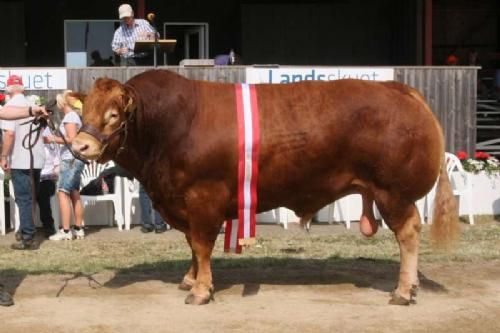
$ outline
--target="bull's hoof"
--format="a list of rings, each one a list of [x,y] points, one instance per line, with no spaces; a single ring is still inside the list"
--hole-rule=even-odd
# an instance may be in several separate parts
[[[410,290],[410,294],[412,298],[417,296],[418,290],[419,290],[419,286],[417,285],[412,285],[411,289]]]
[[[198,305],[204,305],[209,303],[211,298],[210,295],[206,297],[197,296],[192,294],[190,294],[186,297],[185,302],[185,304]]]
[[[398,289],[397,285],[390,294],[391,298],[391,299],[388,304],[395,305],[404,305],[417,304],[416,298],[419,288],[418,284],[413,284],[410,289],[409,292],[409,299],[401,295],[398,290]]]
[[[401,296],[394,294],[390,300],[389,299],[389,304],[392,305],[402,305],[407,306],[411,304],[411,300],[405,298]]]
[[[186,291],[190,291],[194,285],[196,281],[195,280],[190,278],[186,275],[183,279],[181,283],[179,284],[178,289],[181,290]]]
[[[183,281],[178,285],[178,289],[181,290],[186,291],[190,291],[192,289],[193,285],[186,282],[187,281]]]
[[[394,305],[402,305],[407,306],[411,304],[416,304],[416,300],[413,298],[417,296],[418,286],[413,284],[410,290],[410,297],[409,299],[400,295],[398,291],[397,286],[391,293],[391,298],[389,302],[389,304]]]

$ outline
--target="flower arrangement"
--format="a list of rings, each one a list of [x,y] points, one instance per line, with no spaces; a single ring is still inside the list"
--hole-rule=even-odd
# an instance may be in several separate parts
[[[36,105],[40,106],[45,104],[45,98],[42,97],[37,95],[28,95],[27,98],[30,102]]]
[[[3,106],[6,102],[6,96],[4,94],[0,93],[0,106]]]
[[[457,156],[461,162],[464,170],[473,173],[478,173],[482,171],[486,172],[489,175],[500,175],[500,161],[496,158],[485,152],[479,151],[475,153],[474,158],[469,158],[468,154],[463,151],[457,152]]]

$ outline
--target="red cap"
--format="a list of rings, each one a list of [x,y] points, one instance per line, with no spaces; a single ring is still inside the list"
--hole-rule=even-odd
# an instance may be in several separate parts
[[[446,60],[446,64],[449,65],[458,65],[459,61],[459,59],[456,55],[452,54],[448,56]]]
[[[15,75],[10,75],[7,81],[7,87],[15,85],[19,85],[23,86],[23,84],[22,77]]]

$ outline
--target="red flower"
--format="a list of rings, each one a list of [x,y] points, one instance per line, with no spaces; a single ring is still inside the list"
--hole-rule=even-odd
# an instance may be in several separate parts
[[[461,151],[457,153],[457,155],[458,159],[462,161],[467,159],[468,158],[468,154],[464,151]]]
[[[0,102],[4,102],[5,100],[5,95],[0,93]]]
[[[475,159],[484,160],[486,160],[491,157],[490,156],[489,154],[484,152],[479,151],[475,153]]]

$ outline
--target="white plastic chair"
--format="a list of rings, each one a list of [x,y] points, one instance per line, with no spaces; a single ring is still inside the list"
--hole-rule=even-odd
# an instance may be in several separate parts
[[[350,229],[351,223],[351,219],[350,212],[351,206],[350,201],[351,199],[349,195],[344,197],[337,200],[328,206],[328,223],[331,224],[334,222],[334,215],[335,207],[338,207],[335,209],[338,209],[340,216],[341,221],[344,221],[345,225],[347,229]]]
[[[458,157],[453,154],[449,153],[445,153],[447,170],[453,190],[453,194],[456,196],[459,196],[459,204],[462,202],[461,197],[464,197],[465,201],[467,205],[467,210],[469,218],[469,222],[472,226],[474,223],[474,217],[472,213],[472,185],[471,181],[470,174],[464,170],[461,162]]]
[[[123,198],[124,214],[125,230],[130,230],[132,216],[136,210],[136,206],[132,204],[134,199],[139,199],[139,193],[140,183],[135,179],[131,180],[127,178],[122,178],[123,190]]]
[[[288,229],[288,209],[284,207],[280,207],[272,210],[273,217],[276,221],[279,224],[283,223],[283,227],[285,230]]]
[[[84,208],[90,204],[98,202],[110,201],[113,203],[114,213],[114,219],[118,227],[119,231],[122,231],[124,223],[122,204],[122,194],[121,177],[115,177],[114,182],[114,193],[99,195],[81,195],[82,204]],[[81,180],[81,189],[90,182],[98,177],[103,170],[114,166],[114,162],[110,161],[104,164],[100,164],[94,161],[93,161],[86,165],[82,173]],[[110,221],[110,226],[113,226],[113,218]]]
[[[334,210],[338,209],[341,221],[344,221],[347,229],[350,229],[352,219],[351,216],[351,200],[353,200],[353,195],[348,195],[336,201],[328,206],[328,223],[332,224],[334,220]],[[385,222],[380,213],[375,203],[373,205],[373,210],[375,219],[381,219],[381,225],[383,229],[389,229]],[[423,205],[425,203],[424,198],[417,201],[416,204],[417,208],[422,217],[424,212]],[[361,213],[356,216],[360,216]],[[423,218],[422,221],[423,224]]]
[[[459,206],[462,202],[461,198],[463,197],[467,205],[467,211],[470,225],[474,225],[474,216],[472,213],[472,186],[470,174],[464,170],[462,164],[458,158],[458,157],[451,153],[446,152],[445,154],[447,171],[453,191],[454,195],[459,197]],[[427,196],[428,204],[428,211],[429,221],[432,222],[433,204],[437,183],[437,182]]]
[[[11,227],[13,227],[15,232],[19,231],[20,224],[19,209],[15,201],[15,195],[12,180],[10,180],[9,183],[9,197],[10,197],[9,201],[10,221]]]
[[[6,232],[5,209],[4,185],[5,176],[3,171],[0,167],[0,219],[0,234],[5,236]]]

